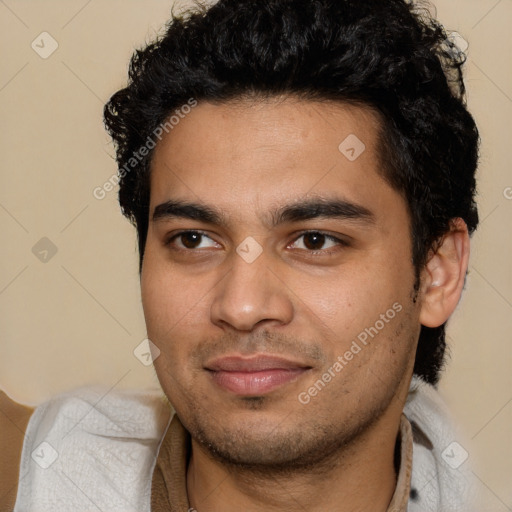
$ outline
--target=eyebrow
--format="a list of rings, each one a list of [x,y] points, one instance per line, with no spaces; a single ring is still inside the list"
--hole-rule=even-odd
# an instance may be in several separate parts
[[[375,214],[364,206],[342,199],[312,198],[283,206],[269,213],[270,222],[267,222],[272,228],[284,223],[290,223],[321,218],[333,218],[371,224],[375,222]],[[169,200],[156,206],[152,216],[152,221],[167,220],[174,218],[182,218],[217,225],[227,225],[228,221],[224,214],[216,208],[199,203],[175,200]]]

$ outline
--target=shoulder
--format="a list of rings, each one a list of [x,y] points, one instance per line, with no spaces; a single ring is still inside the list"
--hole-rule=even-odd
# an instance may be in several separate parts
[[[25,433],[29,421],[34,409],[18,403],[13,400],[4,392],[0,390],[0,451],[1,455],[0,460],[0,510],[12,510],[16,496],[18,482],[19,468]]]
[[[449,410],[436,388],[415,377],[412,382],[404,412],[411,424],[413,435],[413,467],[411,483],[411,489],[415,498],[411,504],[411,510],[421,509],[426,511],[449,510],[455,512],[468,512],[474,510],[471,506],[475,497],[473,493],[473,478],[470,465],[467,461],[469,447],[463,434],[456,428]]]
[[[49,503],[54,511],[86,508],[90,505],[87,496],[95,496],[96,505],[117,510],[127,502],[135,504],[143,502],[147,493],[148,480],[154,465],[155,454],[170,417],[170,405],[161,391],[121,391],[99,387],[84,387],[56,396],[36,408],[29,423],[21,459],[20,472],[24,475],[19,485],[15,510],[28,510],[33,503]]]

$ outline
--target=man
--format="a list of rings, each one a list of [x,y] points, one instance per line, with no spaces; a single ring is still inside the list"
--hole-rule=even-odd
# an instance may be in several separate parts
[[[478,132],[465,106],[461,68],[464,58],[435,19],[403,0],[354,2],[347,0],[223,0],[173,19],[164,36],[133,56],[128,87],[116,93],[105,107],[105,123],[116,144],[122,211],[138,229],[143,307],[155,368],[164,393],[176,412],[168,426],[166,411],[158,397],[79,390],[37,408],[30,421],[21,458],[16,510],[150,510],[231,511],[235,510],[432,511],[471,510],[466,473],[442,459],[447,448],[453,453],[455,438],[433,386],[438,382],[445,349],[445,325],[462,294],[469,257],[469,237],[479,221],[474,201]]]

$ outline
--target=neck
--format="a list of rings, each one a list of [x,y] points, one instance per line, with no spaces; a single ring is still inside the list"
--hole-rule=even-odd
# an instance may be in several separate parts
[[[242,510],[262,512],[307,510],[311,512],[330,510],[342,512],[351,511],[386,512],[396,486],[396,475],[394,463],[395,446],[399,430],[400,415],[391,417],[385,414],[379,421],[340,450],[329,455],[329,459],[307,470],[266,472],[230,466],[215,459],[201,446],[192,439],[192,452],[187,474],[187,488],[191,506],[201,512],[232,512]]]

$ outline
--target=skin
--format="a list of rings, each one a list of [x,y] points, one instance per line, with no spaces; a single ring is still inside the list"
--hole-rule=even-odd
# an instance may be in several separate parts
[[[397,483],[393,460],[402,409],[410,382],[420,326],[444,323],[459,299],[469,248],[464,223],[458,221],[422,273],[418,299],[413,301],[415,276],[411,258],[410,222],[406,202],[382,177],[377,149],[378,117],[368,109],[337,103],[304,101],[289,97],[229,102],[222,104],[199,103],[155,148],[151,168],[150,221],[141,276],[142,297],[149,338],[161,352],[153,362],[162,387],[192,437],[192,453],[186,477],[190,503],[200,512],[242,510],[359,510],[386,511]],[[305,368],[297,377],[271,391],[248,397],[220,388],[208,367],[213,359],[227,355],[246,357],[263,354],[279,355]],[[361,332],[374,325],[396,303],[402,308],[306,405],[297,399],[300,393],[309,390],[348,349]],[[325,215],[302,219],[285,218],[276,224],[277,211],[291,205],[340,199],[365,210],[368,215],[352,217]],[[160,206],[168,201],[196,204],[217,212],[219,219],[193,219]],[[365,149],[355,161],[348,160],[337,147],[351,133],[365,143]],[[250,235],[263,250],[250,264],[235,250]],[[319,236],[302,236],[305,230],[336,237],[343,243]],[[203,237],[175,236],[186,230],[199,230]]]

